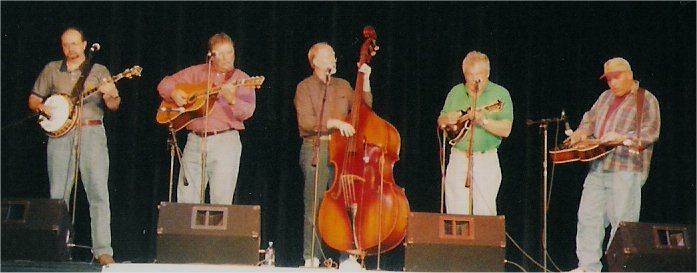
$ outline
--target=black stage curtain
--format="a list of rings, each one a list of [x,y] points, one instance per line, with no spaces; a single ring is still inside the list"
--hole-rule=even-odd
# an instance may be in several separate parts
[[[292,102],[296,84],[311,73],[305,56],[314,42],[326,41],[334,46],[338,60],[338,76],[354,82],[363,25],[375,26],[380,49],[371,64],[375,112],[396,127],[401,135],[401,155],[394,169],[394,179],[405,189],[412,211],[439,212],[440,174],[436,120],[449,89],[462,81],[461,61],[469,50],[480,50],[491,58],[491,80],[509,89],[513,100],[515,118],[512,133],[499,148],[503,179],[498,198],[498,213],[506,216],[506,230],[524,249],[541,262],[541,136],[538,127],[526,127],[525,120],[557,117],[564,108],[574,128],[601,92],[608,87],[599,79],[605,60],[618,55],[630,60],[636,78],[659,99],[662,114],[661,137],[655,149],[649,180],[643,188],[641,222],[695,224],[695,2],[249,2],[2,2],[2,197],[48,197],[48,180],[46,170],[46,137],[32,119],[25,103],[35,80],[45,63],[62,57],[59,42],[61,31],[68,26],[82,27],[90,44],[98,41],[102,46],[94,60],[107,66],[114,75],[136,64],[144,67],[142,78],[117,83],[123,100],[120,110],[105,115],[110,155],[110,184],[114,257],[120,261],[149,262],[155,258],[155,231],[158,203],[168,200],[169,166],[168,135],[166,127],[155,124],[154,117],[160,101],[155,87],[164,76],[205,61],[207,40],[213,33],[226,32],[235,40],[237,66],[251,75],[264,75],[267,80],[257,94],[257,107],[254,116],[245,123],[241,168],[234,203],[262,206],[262,247],[274,240],[280,266],[296,266],[302,263],[302,177],[298,163],[300,141]],[[575,234],[576,214],[587,166],[576,163],[554,168],[548,219],[548,247],[551,258],[563,269],[575,268]],[[77,243],[89,245],[89,221],[84,192],[79,193]],[[509,242],[506,257],[530,270],[539,270]],[[402,248],[384,256],[382,269],[401,270]],[[549,129],[550,147],[564,139],[553,125]],[[177,135],[183,149],[185,132]]]

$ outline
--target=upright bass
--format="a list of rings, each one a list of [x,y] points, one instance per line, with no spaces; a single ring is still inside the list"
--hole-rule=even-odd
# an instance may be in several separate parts
[[[332,132],[329,148],[329,160],[335,167],[333,184],[325,194],[319,209],[318,231],[325,244],[335,250],[362,256],[379,254],[392,249],[399,245],[405,237],[409,205],[404,193],[404,189],[395,184],[392,171],[395,163],[399,159],[400,143],[400,135],[393,125],[377,116],[363,100],[363,74],[359,71],[357,75],[351,112],[344,120],[355,128],[355,134],[350,137],[344,137],[337,131]],[[377,50],[375,29],[367,25],[363,30],[363,34],[366,39],[361,48],[358,66],[369,63]]]

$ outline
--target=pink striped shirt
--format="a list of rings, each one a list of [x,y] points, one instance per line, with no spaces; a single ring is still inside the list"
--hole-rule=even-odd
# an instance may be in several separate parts
[[[237,99],[234,105],[229,105],[222,95],[218,95],[216,103],[208,117],[207,131],[210,132],[230,129],[243,130],[244,126],[243,121],[249,118],[253,115],[255,108],[255,92],[253,88],[239,86],[236,95]],[[170,76],[166,76],[159,84],[157,88],[160,95],[165,101],[172,102],[171,94],[174,90],[176,85],[184,83],[191,84],[195,84],[206,83],[208,75],[208,68],[206,64],[199,64],[184,69]],[[238,69],[225,73],[216,71],[212,67],[211,74],[211,80],[214,86],[218,86],[238,80],[249,78],[248,74]],[[206,131],[205,117],[201,117],[194,120],[186,126],[189,131],[202,132]]]

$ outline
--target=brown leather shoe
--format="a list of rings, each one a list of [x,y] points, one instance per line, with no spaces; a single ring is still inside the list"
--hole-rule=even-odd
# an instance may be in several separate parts
[[[102,265],[106,265],[111,264],[115,262],[112,256],[107,254],[103,254],[98,257],[98,263]]]

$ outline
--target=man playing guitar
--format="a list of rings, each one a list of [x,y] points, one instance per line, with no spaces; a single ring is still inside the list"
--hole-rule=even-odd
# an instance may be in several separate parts
[[[602,93],[589,111],[585,113],[578,129],[564,141],[572,147],[581,145],[594,135],[600,143],[608,145],[618,145],[612,152],[591,162],[590,170],[585,180],[579,208],[576,242],[576,253],[579,261],[578,267],[572,271],[584,272],[600,272],[602,268],[600,260],[602,253],[602,246],[608,219],[611,226],[611,242],[620,221],[638,222],[640,214],[641,189],[647,178],[654,143],[658,140],[660,127],[660,115],[658,102],[654,95],[640,87],[638,81],[634,80],[630,64],[625,59],[617,57],[607,61],[604,66],[604,73],[600,78],[606,80],[610,89]]]
[[[183,107],[188,104],[186,92],[178,87],[184,84],[206,84],[210,78],[211,89],[220,87],[219,95],[210,96],[210,105],[203,116],[194,119],[185,126],[189,132],[182,159],[177,192],[177,203],[202,203],[203,191],[210,180],[210,201],[214,204],[232,204],[239,169],[242,146],[240,139],[239,131],[245,129],[243,121],[251,117],[255,109],[255,97],[254,88],[234,85],[234,82],[250,78],[246,73],[234,66],[235,56],[233,40],[226,33],[219,33],[212,36],[208,42],[210,61],[210,71],[207,64],[194,65],[164,78],[156,88],[164,101]],[[205,171],[205,179],[201,177]],[[204,157],[206,162],[201,164]]]

